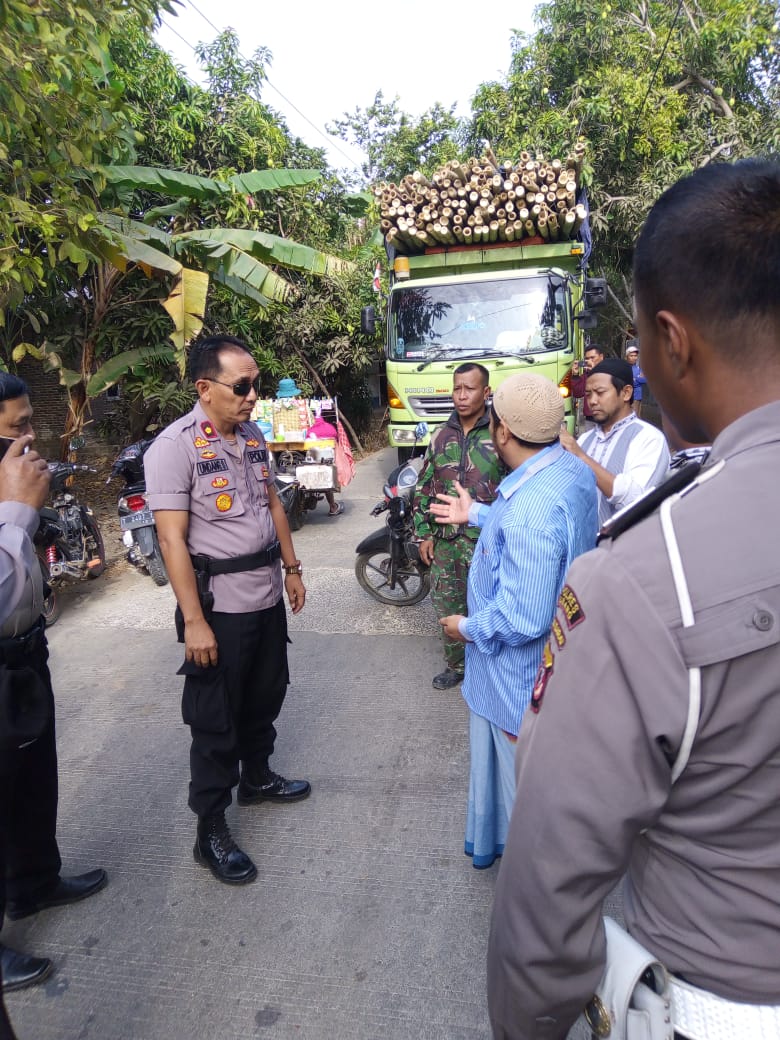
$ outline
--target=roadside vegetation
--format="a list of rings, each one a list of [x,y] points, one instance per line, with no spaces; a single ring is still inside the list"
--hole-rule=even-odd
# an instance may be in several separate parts
[[[545,155],[564,154],[580,139],[589,145],[583,177],[589,188],[594,244],[592,273],[608,276],[612,300],[598,338],[617,346],[631,324],[630,248],[649,206],[668,184],[702,164],[780,151],[779,9],[770,0],[559,0],[539,6],[534,35],[514,34],[506,75],[478,86],[467,118],[441,98],[421,116],[411,116],[380,92],[365,106],[335,117],[330,130],[361,148],[366,159],[360,172],[332,170],[323,152],[292,136],[282,116],[262,100],[271,55],[265,48],[246,58],[230,29],[198,49],[206,86],[194,86],[152,39],[155,18],[170,7],[160,0],[0,0],[0,366],[12,368],[26,358],[56,370],[70,402],[64,444],[89,421],[92,401],[117,381],[122,383],[121,436],[130,440],[184,412],[192,399],[183,375],[188,341],[201,330],[236,333],[252,344],[268,393],[286,375],[313,394],[338,393],[357,431],[367,434],[372,420],[364,376],[381,357],[381,343],[360,333],[360,308],[376,299],[371,285],[375,264],[383,258],[369,185],[481,153],[487,140],[500,158],[515,158],[522,150]]]

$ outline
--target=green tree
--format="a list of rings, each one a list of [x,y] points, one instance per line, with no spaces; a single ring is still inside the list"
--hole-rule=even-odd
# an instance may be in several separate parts
[[[364,109],[359,108],[328,126],[329,132],[360,148],[367,156],[361,170],[366,183],[384,180],[397,181],[413,170],[418,169],[429,172],[459,155],[458,136],[461,124],[454,114],[455,104],[448,108],[437,102],[417,119],[400,109],[398,96],[387,103],[381,90],[376,93],[373,103]]]
[[[482,84],[475,97],[468,140],[490,139],[497,153],[516,156],[521,149],[564,157],[575,139],[585,138],[590,146],[582,178],[589,187],[596,264],[605,266],[620,299],[615,324],[625,327],[630,318],[628,274],[633,243],[650,205],[669,184],[702,164],[766,152],[780,148],[778,96],[778,10],[773,0],[678,0],[557,0],[536,9],[538,31],[530,38],[515,33],[512,66],[505,81]]]
[[[95,223],[96,198],[82,178],[84,169],[105,161],[124,161],[132,156],[135,139],[109,53],[109,41],[132,23],[150,29],[159,10],[170,10],[167,0],[102,0],[97,6],[78,0],[1,0],[0,13],[0,211],[0,322],[7,308],[15,306],[44,279],[45,272],[60,262],[73,262],[84,269],[88,259],[74,239],[74,231],[85,231]]]

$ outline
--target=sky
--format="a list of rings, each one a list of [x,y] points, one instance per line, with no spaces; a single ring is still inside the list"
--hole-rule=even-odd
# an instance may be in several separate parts
[[[262,5],[241,0],[180,0],[177,17],[166,15],[155,37],[192,79],[202,83],[202,75],[192,48],[200,42],[211,42],[222,28],[236,29],[242,54],[249,58],[258,47],[269,47],[273,57],[261,99],[283,114],[291,131],[311,146],[326,148],[330,164],[337,169],[360,165],[360,151],[337,138],[325,137],[325,124],[370,104],[379,88],[387,101],[399,95],[401,110],[417,116],[438,101],[447,106],[457,101],[457,115],[468,116],[471,97],[482,82],[503,78],[510,66],[512,29],[532,33],[534,0],[516,0],[512,4],[468,5],[462,0],[450,0],[450,5],[396,0],[391,5],[369,0],[338,0],[330,4],[317,0],[284,0]]]

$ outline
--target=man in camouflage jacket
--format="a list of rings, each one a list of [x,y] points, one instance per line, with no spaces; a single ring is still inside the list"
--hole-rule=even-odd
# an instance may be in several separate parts
[[[421,539],[420,558],[431,567],[431,598],[439,617],[466,613],[468,570],[480,529],[475,527],[440,525],[429,517],[429,504],[438,493],[454,494],[456,479],[477,501],[489,504],[495,499],[497,487],[505,473],[489,435],[487,402],[490,395],[489,374],[486,368],[476,363],[463,363],[453,373],[453,411],[446,423],[433,433],[425,458],[416,493],[414,521],[417,536]],[[465,646],[462,642],[443,635],[446,669],[432,679],[436,689],[447,689],[460,683],[463,679]]]

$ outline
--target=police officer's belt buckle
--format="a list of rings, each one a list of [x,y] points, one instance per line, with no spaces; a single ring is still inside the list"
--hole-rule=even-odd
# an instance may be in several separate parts
[[[608,1037],[611,1032],[611,1021],[607,1010],[604,1004],[598,995],[594,995],[586,1006],[583,1013],[585,1020],[591,1031],[593,1036],[598,1037]]]

